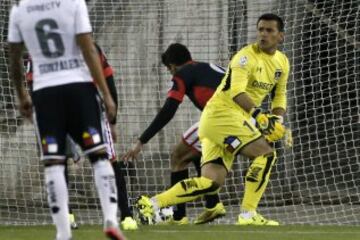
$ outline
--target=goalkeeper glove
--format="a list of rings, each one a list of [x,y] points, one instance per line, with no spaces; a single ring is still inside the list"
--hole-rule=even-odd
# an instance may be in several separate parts
[[[281,116],[265,113],[262,113],[261,109],[257,108],[256,108],[251,111],[252,118],[253,117],[256,121],[256,126],[269,142],[274,142],[280,139],[284,136],[285,132],[285,128],[282,124],[283,120]]]

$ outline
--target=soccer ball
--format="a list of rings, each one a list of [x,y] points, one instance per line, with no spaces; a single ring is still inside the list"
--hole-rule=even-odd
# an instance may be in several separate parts
[[[166,207],[168,208],[163,208],[156,211],[154,217],[152,218],[146,218],[140,214],[139,213],[137,210],[135,213],[135,217],[140,224],[145,225],[150,225],[159,224],[167,221],[173,217],[173,207]]]
[[[168,208],[163,208],[157,211],[155,214],[154,220],[155,224],[168,221],[170,219],[172,219],[173,215],[173,207],[166,207]]]

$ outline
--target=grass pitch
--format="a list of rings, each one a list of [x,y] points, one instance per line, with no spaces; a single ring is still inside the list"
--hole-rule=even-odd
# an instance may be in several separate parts
[[[126,231],[125,234],[129,240],[236,240],[240,239],[243,240],[360,240],[360,227],[336,226],[300,226],[296,225],[273,227],[240,227],[233,225],[190,225],[186,226],[141,226],[139,230],[135,231]],[[55,228],[52,226],[42,226],[20,227],[0,226],[0,240],[51,240],[55,238]],[[73,231],[74,240],[106,240],[103,234],[100,226],[83,225],[77,230]]]

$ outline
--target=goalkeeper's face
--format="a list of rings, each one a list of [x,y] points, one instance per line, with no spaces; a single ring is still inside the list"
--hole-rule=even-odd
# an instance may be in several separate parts
[[[259,45],[262,50],[269,53],[273,53],[277,48],[278,46],[283,40],[284,35],[283,32],[280,32],[277,25],[277,22],[273,20],[260,20],[257,26],[257,40]]]

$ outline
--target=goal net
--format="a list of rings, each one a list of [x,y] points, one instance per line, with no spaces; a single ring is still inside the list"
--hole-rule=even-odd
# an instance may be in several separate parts
[[[161,107],[166,97],[171,77],[161,62],[160,55],[170,43],[179,42],[188,46],[195,60],[210,62],[226,67],[232,55],[245,44],[255,40],[257,19],[262,13],[273,12],[283,17],[286,24],[285,43],[281,46],[289,58],[291,66],[287,95],[289,104],[285,124],[293,130],[294,146],[286,150],[282,144],[277,145],[279,159],[272,173],[270,182],[258,209],[265,216],[287,224],[337,224],[360,225],[360,130],[359,109],[360,85],[359,72],[360,46],[359,5],[357,0],[328,1],[322,0],[170,0],[91,0],[88,6],[96,40],[104,50],[115,71],[116,83],[120,100],[118,122],[119,140],[115,147],[119,156],[129,149]],[[33,125],[23,121],[16,109],[16,96],[9,80],[8,57],[6,43],[8,12],[12,0],[0,0],[0,31],[0,224],[45,224],[51,222],[43,180],[43,167],[39,161]],[[170,170],[169,159],[173,146],[180,141],[182,133],[199,119],[200,112],[186,99],[181,105],[174,119],[155,137],[148,143],[136,163],[124,169],[131,205],[137,196],[144,194],[154,195],[170,186]],[[69,193],[71,206],[80,223],[99,223],[101,219],[100,207],[94,186],[90,164],[85,158],[78,164],[69,163],[70,175]],[[227,216],[217,222],[224,223],[234,223],[239,211],[239,203],[243,196],[244,185],[243,178],[249,163],[248,159],[238,158],[219,195],[227,210]],[[186,204],[191,219],[200,212],[204,203],[200,200]],[[190,165],[191,174],[195,175],[194,167]]]

